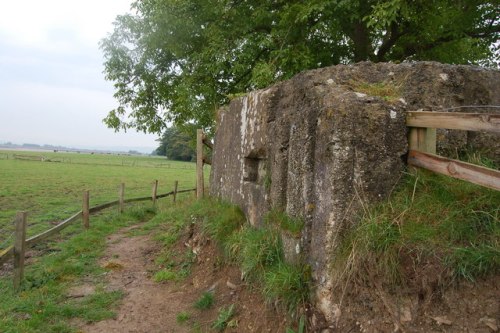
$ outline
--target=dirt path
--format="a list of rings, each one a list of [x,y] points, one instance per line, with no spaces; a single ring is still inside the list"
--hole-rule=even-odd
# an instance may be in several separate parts
[[[184,299],[184,294],[175,285],[159,284],[151,280],[148,272],[153,266],[153,255],[156,251],[155,242],[151,240],[149,236],[139,236],[133,237],[127,236],[127,232],[134,228],[126,228],[119,233],[111,236],[107,239],[108,247],[106,255],[101,261],[101,265],[112,269],[108,275],[108,289],[113,290],[121,290],[126,294],[117,312],[116,319],[109,319],[93,324],[81,326],[81,331],[87,333],[95,333],[99,332],[106,333],[118,332],[123,333],[147,332],[151,333],[160,332],[190,332],[187,327],[179,326],[176,322],[176,316],[189,300]]]
[[[233,305],[235,310],[231,320],[232,326],[225,329],[226,333],[283,332],[290,325],[284,315],[275,311],[274,307],[266,305],[259,292],[241,280],[241,271],[234,265],[221,265],[222,261],[218,259],[219,251],[214,243],[196,230],[189,228],[169,250],[172,256],[181,258],[188,248],[192,251],[198,253],[191,268],[191,274],[184,280],[177,282],[156,283],[150,277],[161,268],[154,265],[154,259],[163,248],[149,236],[138,236],[130,237],[130,231],[141,226],[136,226],[123,229],[118,233],[108,237],[106,254],[100,261],[100,265],[109,269],[106,290],[122,290],[125,294],[114,318],[91,324],[75,323],[79,328],[81,333],[165,333],[174,332],[178,333],[198,331],[212,332],[211,326],[221,310]],[[211,292],[214,298],[213,304],[209,309],[194,309],[194,304],[206,290]],[[79,285],[71,293],[79,297],[94,292],[95,286]],[[180,312],[188,314],[189,319],[180,325],[177,321],[177,317]]]

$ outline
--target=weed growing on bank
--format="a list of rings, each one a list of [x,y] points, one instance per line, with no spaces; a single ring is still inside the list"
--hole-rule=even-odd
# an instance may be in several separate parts
[[[189,313],[185,312],[179,312],[176,317],[176,321],[181,324],[182,324],[188,321],[191,317],[191,315]]]
[[[234,315],[235,313],[234,304],[233,304],[229,306],[230,307],[220,309],[218,315],[216,319],[212,324],[212,328],[220,332],[224,331],[226,327],[232,327],[236,326],[236,322],[233,326],[231,323],[231,319]]]
[[[194,308],[201,310],[206,310],[210,308],[211,308],[214,303],[215,299],[214,298],[214,294],[211,292],[204,292],[200,297],[194,304]]]
[[[156,282],[161,283],[159,282],[173,281],[177,281],[181,279],[177,272],[173,271],[172,270],[168,268],[164,268],[154,274],[153,279]]]

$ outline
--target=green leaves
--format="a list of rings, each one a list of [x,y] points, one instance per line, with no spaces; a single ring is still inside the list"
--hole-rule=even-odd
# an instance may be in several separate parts
[[[175,127],[170,127],[165,130],[160,140],[160,145],[155,151],[157,155],[167,156],[171,160],[187,161],[191,161],[195,156],[195,151],[192,144],[190,136]]]
[[[264,88],[268,86],[274,82],[275,71],[273,66],[267,63],[263,62],[258,62],[255,66],[252,71],[252,82],[256,88]]]
[[[402,0],[389,0],[387,1],[381,1],[377,3],[372,6],[372,11],[368,17],[367,15],[364,19],[367,21],[367,25],[369,28],[384,29],[390,26],[394,22],[402,18],[406,19],[408,16],[408,11],[406,6],[406,2]]]
[[[132,7],[137,13],[117,16],[113,33],[103,39],[100,45],[105,57],[105,78],[114,82],[119,107],[110,112],[104,123],[115,130],[133,128],[148,132],[162,133],[170,122],[176,125],[191,124],[209,131],[213,129],[215,110],[229,101],[228,97],[268,86],[278,81],[290,78],[303,70],[362,60],[380,61],[433,60],[450,63],[496,65],[500,56],[494,45],[499,36],[500,28],[496,1],[471,0],[467,1],[438,0],[430,2],[423,0],[347,0],[275,1],[253,0],[242,1],[232,0],[217,1],[203,0],[144,0],[135,2]]]

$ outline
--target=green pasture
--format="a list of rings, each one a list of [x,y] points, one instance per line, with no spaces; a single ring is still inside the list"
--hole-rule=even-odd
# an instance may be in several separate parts
[[[47,229],[81,209],[83,190],[89,190],[91,206],[118,199],[118,191],[120,183],[125,183],[125,197],[129,198],[152,195],[152,184],[155,179],[159,181],[158,194],[172,191],[175,180],[179,181],[179,190],[195,188],[195,163],[172,161],[157,157],[98,154],[11,151],[0,151],[0,248],[4,248],[13,241],[9,239],[14,228],[13,221],[17,211],[28,211],[28,235],[33,235]]]

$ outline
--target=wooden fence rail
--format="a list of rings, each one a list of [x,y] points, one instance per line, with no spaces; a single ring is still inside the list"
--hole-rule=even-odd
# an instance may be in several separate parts
[[[431,112],[417,111],[407,113],[406,122],[407,126],[410,127],[409,144],[408,164],[412,166],[423,168],[452,177],[460,179],[486,187],[500,191],[500,171],[436,155],[436,128],[453,129],[472,131],[486,131],[500,134],[500,114],[476,113],[440,112]]]
[[[470,113],[446,112],[415,111],[417,112],[407,112],[407,126],[411,127],[434,128],[453,129],[473,131],[488,131],[498,133],[500,133],[500,114]]]
[[[29,247],[40,242],[41,241],[54,235],[73,223],[83,218],[83,210],[81,210],[57,225],[37,235],[31,237],[25,240],[25,247]],[[88,210],[89,215],[120,204],[120,200],[121,199],[101,204],[93,207],[89,207]],[[0,265],[1,265],[10,259],[15,255],[15,246],[13,245],[0,251]],[[184,193],[196,191],[197,188],[181,190],[177,190],[178,182],[176,180],[174,190],[167,193],[156,195],[156,199],[163,198],[170,196],[175,196],[180,193]],[[153,200],[153,196],[151,196],[124,199],[122,203],[128,203],[144,201]],[[83,226],[86,227],[85,221]],[[86,199],[84,193],[84,201]],[[16,221],[20,218],[18,217]]]
[[[14,159],[25,160],[43,161],[46,159],[42,156],[34,155],[26,155],[14,154],[13,157]]]

